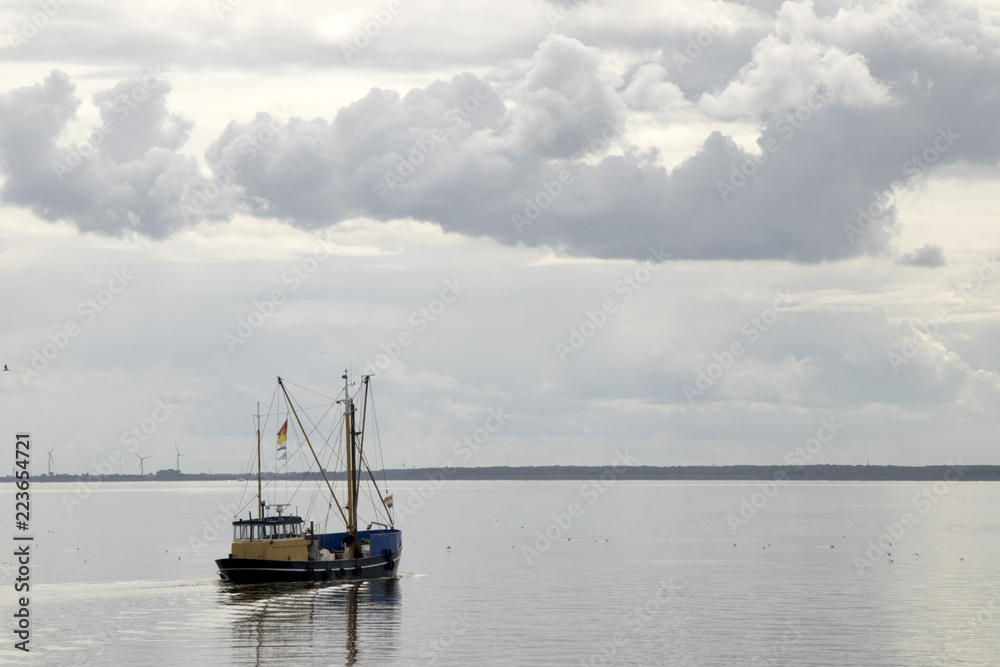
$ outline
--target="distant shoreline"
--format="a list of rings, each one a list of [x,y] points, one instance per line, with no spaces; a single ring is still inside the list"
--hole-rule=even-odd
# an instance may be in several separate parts
[[[556,466],[390,469],[374,472],[376,478],[396,481],[457,480],[588,480],[611,476],[617,480],[753,481],[783,479],[798,481],[934,481],[943,479],[950,469],[949,479],[967,481],[1000,481],[1000,465],[939,465],[933,466],[845,465],[768,466],[736,465],[729,466],[636,466],[611,468],[606,466]],[[221,481],[256,478],[252,476],[229,473],[180,473],[174,470],[161,470],[145,475],[38,474],[29,478],[33,483],[56,482]],[[280,474],[276,479],[303,480],[321,480],[317,472]],[[0,479],[8,483],[16,481],[11,475]],[[274,479],[273,475],[265,474],[264,479]]]

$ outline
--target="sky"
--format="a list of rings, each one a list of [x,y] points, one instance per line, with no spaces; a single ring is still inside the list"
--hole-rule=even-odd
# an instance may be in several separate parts
[[[246,0],[140,3],[16,0],[0,7],[0,298],[0,434],[33,433],[33,470],[75,473],[98,472],[111,461],[124,473],[173,468],[179,450],[183,472],[237,472],[248,464],[258,402],[269,405],[278,376],[333,397],[345,369],[371,375],[381,445],[386,466],[611,465],[622,452],[636,465],[999,463],[1000,317],[1000,131],[1000,2],[572,2],[450,3],[423,1],[276,4]]]

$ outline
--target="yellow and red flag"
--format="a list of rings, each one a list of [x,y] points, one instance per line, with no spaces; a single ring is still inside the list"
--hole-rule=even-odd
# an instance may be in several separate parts
[[[279,430],[277,434],[277,444],[282,445],[286,442],[287,436],[287,430],[288,420],[286,419],[284,423]]]

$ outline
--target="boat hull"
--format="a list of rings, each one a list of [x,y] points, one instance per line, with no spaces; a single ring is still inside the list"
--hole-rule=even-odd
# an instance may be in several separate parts
[[[239,584],[248,583],[339,581],[356,581],[396,577],[398,570],[402,549],[401,545],[398,549],[380,556],[327,561],[288,561],[235,558],[216,559],[220,577],[226,581]]]

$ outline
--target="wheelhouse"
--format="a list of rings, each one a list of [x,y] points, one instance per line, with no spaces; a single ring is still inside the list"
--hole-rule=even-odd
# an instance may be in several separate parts
[[[264,541],[303,538],[303,519],[295,516],[274,516],[261,519],[246,519],[233,522],[234,533],[233,538],[234,542]]]

